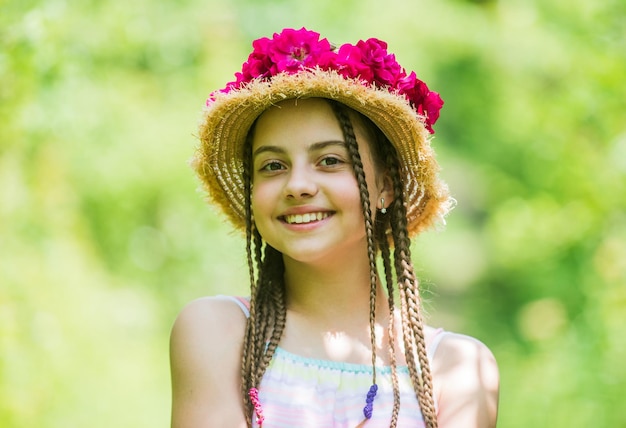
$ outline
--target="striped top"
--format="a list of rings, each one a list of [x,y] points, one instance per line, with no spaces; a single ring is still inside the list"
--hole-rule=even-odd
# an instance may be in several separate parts
[[[259,388],[259,397],[264,417],[263,428],[354,428],[364,421],[363,411],[366,396],[372,381],[372,366],[307,358],[296,355],[278,347],[264,375]],[[421,428],[425,426],[419,405],[409,375],[408,366],[397,366],[400,395],[400,407],[397,428]],[[365,428],[386,428],[390,426],[393,403],[393,389],[391,379],[391,367],[376,368],[378,389],[374,402],[372,418],[362,425]],[[446,334],[440,329],[428,346],[428,355],[430,362],[441,339]],[[244,299],[232,298],[248,316],[248,302]],[[259,427],[255,420],[253,427]]]

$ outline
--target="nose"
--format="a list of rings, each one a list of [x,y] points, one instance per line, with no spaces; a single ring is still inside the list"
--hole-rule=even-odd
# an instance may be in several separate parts
[[[284,197],[291,199],[300,199],[314,196],[318,192],[318,187],[314,176],[314,172],[305,166],[299,166],[293,165],[290,171],[284,187]]]

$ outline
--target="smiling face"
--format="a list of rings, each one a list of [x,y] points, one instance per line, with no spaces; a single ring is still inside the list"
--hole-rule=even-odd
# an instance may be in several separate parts
[[[366,250],[365,229],[359,190],[341,128],[327,100],[313,99],[285,100],[264,112],[257,121],[252,141],[252,208],[255,224],[263,239],[285,256],[301,262],[310,263],[332,260]],[[366,131],[354,114],[352,119],[370,195],[370,202],[373,212],[381,196],[386,198],[382,179],[377,180]]]

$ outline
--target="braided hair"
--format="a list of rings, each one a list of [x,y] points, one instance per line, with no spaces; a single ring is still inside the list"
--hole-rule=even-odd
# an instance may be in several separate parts
[[[337,102],[328,100],[341,128],[359,189],[362,210],[365,223],[370,275],[370,312],[369,316],[373,374],[372,384],[376,385],[376,350],[375,321],[378,274],[376,262],[379,250],[382,259],[389,311],[389,332],[388,337],[393,393],[393,407],[390,427],[396,428],[400,407],[400,396],[395,353],[395,283],[399,294],[403,339],[409,373],[427,428],[437,428],[431,373],[426,351],[423,323],[417,280],[411,259],[410,242],[407,226],[406,208],[404,204],[404,184],[399,173],[400,167],[396,151],[381,131],[367,118]],[[286,317],[286,308],[283,255],[264,241],[255,226],[251,208],[251,191],[252,187],[251,160],[253,126],[245,146],[243,179],[245,187],[246,227],[246,250],[251,288],[250,311],[243,343],[241,372],[244,407],[248,427],[252,427],[252,416],[258,403],[250,392],[256,390],[275,352],[285,327]],[[372,216],[369,192],[352,120],[352,115],[360,120],[371,137],[371,148],[378,170],[388,171],[393,183],[394,199],[386,215]],[[263,417],[257,413],[257,418]]]

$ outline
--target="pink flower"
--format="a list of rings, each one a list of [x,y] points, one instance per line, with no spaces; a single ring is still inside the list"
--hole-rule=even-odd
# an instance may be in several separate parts
[[[337,54],[337,60],[338,72],[345,77],[352,78],[359,78],[367,82],[372,83],[374,78],[371,68],[363,62],[362,52],[358,47],[350,44],[343,44],[340,48]]]
[[[397,62],[394,55],[387,52],[387,44],[383,41],[373,38],[363,41],[359,41],[356,46],[360,49],[362,57],[362,62],[370,68],[373,75],[374,81],[379,86],[385,86],[394,87],[397,81],[406,74],[402,68]]]
[[[425,123],[426,127],[430,133],[434,133],[432,126],[439,117],[439,112],[443,105],[443,101],[438,93],[430,91],[428,87],[424,82],[417,78],[415,72],[412,72],[400,80],[397,85],[398,93],[406,96],[417,112],[425,117]]]
[[[415,72],[411,72],[408,76],[406,76],[399,81],[397,85],[398,91],[399,93],[404,95],[416,106],[421,104],[423,100],[429,92],[427,85],[416,76]]]
[[[272,62],[276,65],[277,72],[285,71],[289,73],[294,73],[305,68],[313,68],[319,64],[319,60],[331,51],[331,46],[327,39],[319,40],[320,34],[303,28],[299,30],[286,29],[281,33],[274,34],[272,42],[268,52]]]
[[[244,64],[241,71],[235,74],[236,80],[228,83],[225,89],[227,92],[257,78],[269,78],[281,72],[295,73],[305,68],[312,68],[316,66],[326,69],[333,67],[336,54],[332,51],[331,46],[327,39],[319,40],[320,34],[303,28],[299,30],[286,29],[282,32],[274,34],[272,39],[266,38],[259,38],[253,42],[253,50]]]
[[[345,44],[341,46],[337,54],[337,62],[340,74],[350,78],[359,78],[371,84],[381,87],[395,87],[398,80],[405,76],[405,72],[395,59],[395,55],[387,53],[387,44],[377,39],[372,38],[365,41],[359,41],[357,45]]]
[[[236,73],[236,82],[241,83],[248,82],[256,78],[260,78],[269,77],[274,74],[274,65],[270,57],[270,52],[272,45],[272,40],[265,38],[261,38],[253,41],[253,51],[249,56],[247,61],[243,64],[241,73]]]
[[[432,135],[434,131],[432,127],[439,118],[441,108],[442,108],[444,103],[439,94],[431,91],[428,94],[423,103],[423,108],[425,112],[426,121],[426,127]]]

